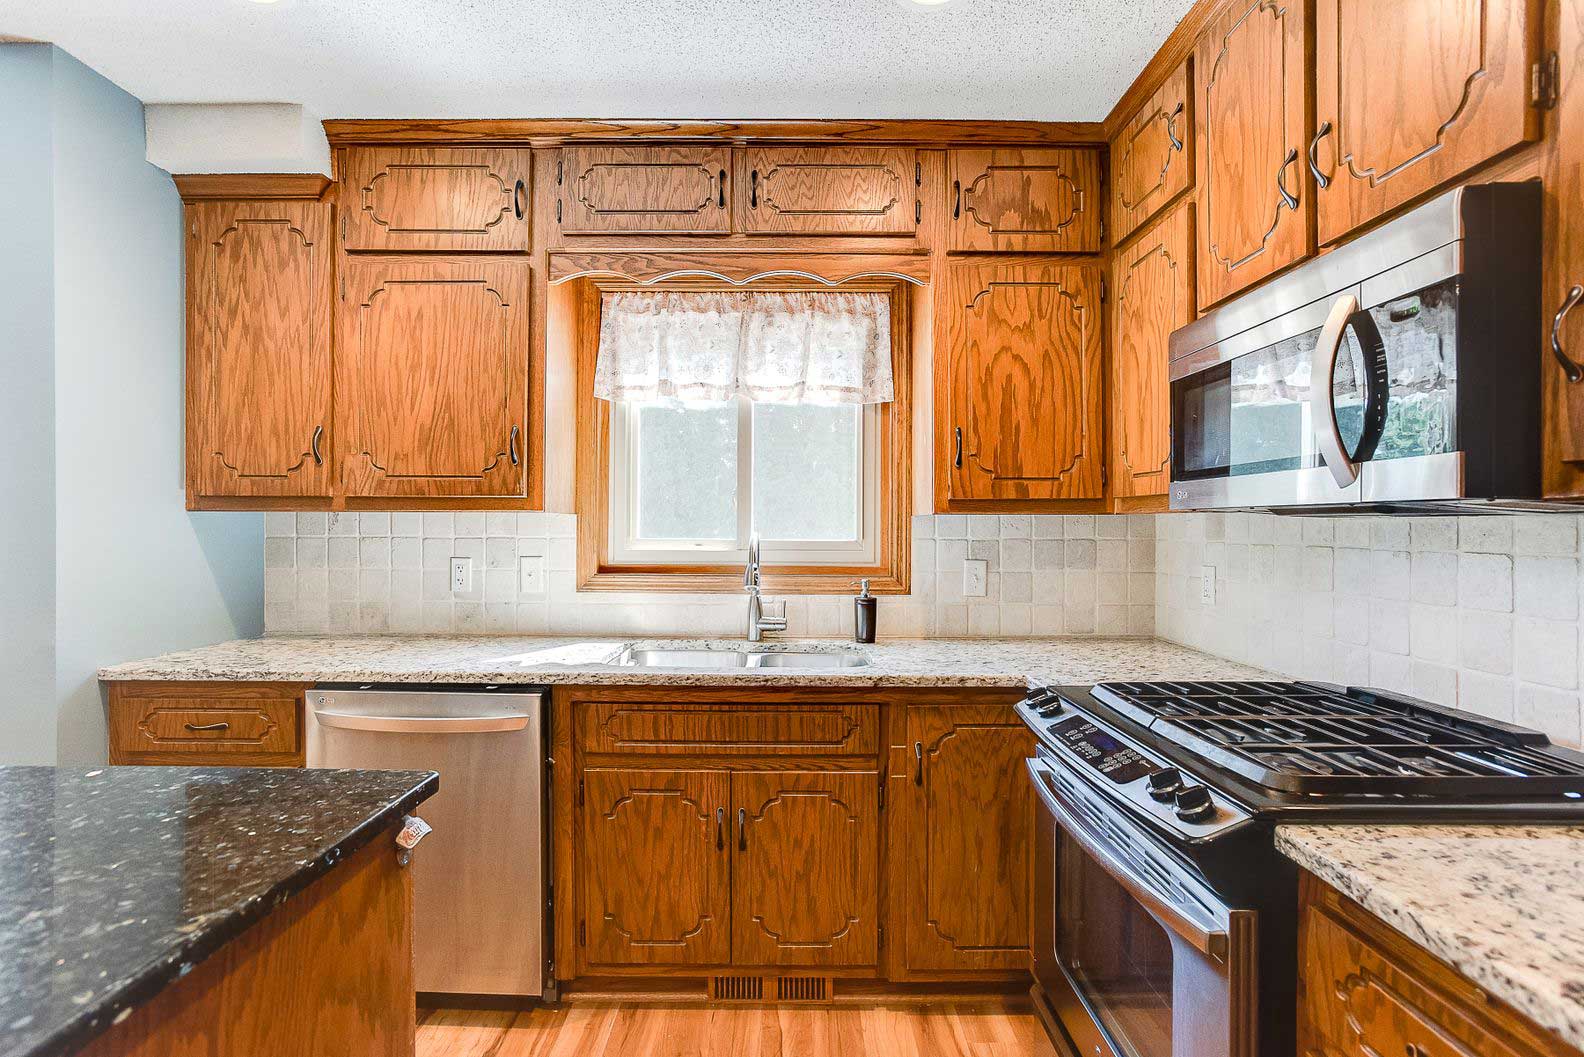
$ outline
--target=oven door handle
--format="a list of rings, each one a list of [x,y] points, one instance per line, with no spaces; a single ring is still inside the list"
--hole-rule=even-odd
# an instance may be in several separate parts
[[[1359,308],[1358,297],[1350,293],[1341,296],[1334,302],[1323,326],[1312,355],[1310,385],[1311,426],[1316,445],[1338,488],[1346,488],[1358,481],[1359,467],[1349,455],[1336,420],[1336,408],[1332,383],[1337,359],[1349,321]]]
[[[1201,921],[1192,913],[1159,894],[1110,848],[1108,844],[1063,805],[1051,783],[1049,766],[1038,759],[1030,758],[1025,761],[1035,790],[1043,804],[1070,837],[1157,921],[1174,932],[1202,954],[1219,962],[1225,962],[1229,944],[1229,932],[1215,923]]]

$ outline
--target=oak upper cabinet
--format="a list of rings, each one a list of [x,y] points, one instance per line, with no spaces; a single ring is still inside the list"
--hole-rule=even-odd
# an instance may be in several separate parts
[[[525,149],[394,147],[350,147],[345,154],[346,249],[388,251],[526,251],[530,245],[531,151]]]
[[[1148,221],[1193,184],[1193,156],[1192,87],[1188,60],[1178,67],[1128,121],[1110,145],[1111,179],[1111,212],[1114,228],[1113,239],[1119,243]]]
[[[1185,201],[1175,206],[1135,241],[1113,254],[1112,293],[1112,356],[1110,433],[1113,453],[1111,483],[1112,495],[1125,498],[1167,494],[1170,476],[1169,335],[1195,318],[1193,266],[1192,203]]]
[[[1102,205],[1099,150],[1043,149],[984,149],[951,151],[949,161],[951,188],[949,249],[960,251],[996,251],[1050,253],[1094,253],[1101,249]]]
[[[848,967],[874,965],[877,959],[878,871],[878,772],[795,772],[735,772],[731,779],[737,831],[732,872],[733,906],[733,963],[743,965]]]
[[[745,152],[746,186],[739,186],[739,228],[746,233],[825,235],[913,235],[921,212],[918,187],[922,177],[916,151],[909,148],[827,147],[749,147]]]
[[[329,497],[332,487],[329,445],[333,260],[329,204],[314,200],[191,201],[187,206],[187,337],[188,351],[186,452],[188,505],[196,508],[217,497]]]
[[[1310,140],[1306,119],[1307,66],[1305,60],[1307,0],[1275,4],[1260,0],[1241,0],[1211,23],[1199,39],[1194,55],[1198,244],[1197,283],[1201,310],[1304,258],[1309,253],[1313,196],[1311,179],[1303,154]],[[1397,18],[1390,19],[1391,32],[1375,29],[1382,38],[1394,37]]]
[[[1543,416],[1542,429],[1542,488],[1548,497],[1584,497],[1584,366],[1584,231],[1584,145],[1584,78],[1576,75],[1562,77],[1545,177],[1550,192],[1545,197],[1545,271],[1544,318],[1555,338],[1542,369]],[[1584,70],[1584,0],[1562,0],[1556,36],[1561,70]]]
[[[617,234],[725,234],[731,231],[729,196],[730,149],[723,146],[596,146],[563,148],[558,169],[558,220],[562,235]]]
[[[982,259],[952,261],[937,332],[946,336],[939,360],[946,374],[945,445],[949,498],[962,500],[1051,499],[1099,498],[1103,492],[1101,273],[1098,266],[1048,262],[1003,263]]]
[[[1540,0],[1316,0],[1316,128],[1309,154],[1317,185],[1317,225],[1320,244],[1329,244],[1348,236],[1354,229],[1539,134],[1539,111],[1531,105],[1531,68],[1537,58]]]
[[[581,931],[590,965],[725,964],[731,957],[731,922],[729,774],[722,770],[654,770],[590,769],[583,772],[583,879]]]
[[[1025,969],[1029,966],[1031,861],[1033,842],[1033,809],[1024,760],[1033,750],[1032,734],[1014,718],[1009,705],[911,706],[906,717],[908,747],[915,771],[902,807],[908,814],[905,872],[907,889],[906,962],[909,969],[928,971]]]
[[[337,364],[337,418],[343,489],[347,496],[519,496],[524,494],[530,267],[526,260],[505,258],[347,257]]]

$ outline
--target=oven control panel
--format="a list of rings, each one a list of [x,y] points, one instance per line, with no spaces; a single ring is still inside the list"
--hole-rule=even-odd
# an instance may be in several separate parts
[[[1072,715],[1047,727],[1049,735],[1058,739],[1076,755],[1115,784],[1125,785],[1145,777],[1158,769],[1158,765],[1146,760],[1142,754],[1082,715]]]

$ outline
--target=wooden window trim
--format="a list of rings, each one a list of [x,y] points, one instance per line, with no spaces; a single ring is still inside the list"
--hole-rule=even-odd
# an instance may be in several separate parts
[[[600,326],[601,294],[608,289],[722,289],[727,284],[692,281],[638,284],[628,280],[602,277],[576,280],[576,475],[575,508],[578,519],[577,578],[579,591],[647,591],[693,593],[741,593],[743,571],[740,565],[616,565],[609,558],[610,406],[592,395]],[[761,572],[764,593],[777,595],[850,593],[852,580],[866,578],[875,593],[906,594],[910,589],[912,466],[911,405],[912,391],[911,304],[910,285],[899,280],[861,280],[841,284],[841,289],[881,290],[890,296],[895,397],[881,416],[878,455],[883,477],[879,492],[878,560],[873,564],[848,566],[766,565]],[[829,289],[826,283],[776,281],[750,284],[753,290]]]

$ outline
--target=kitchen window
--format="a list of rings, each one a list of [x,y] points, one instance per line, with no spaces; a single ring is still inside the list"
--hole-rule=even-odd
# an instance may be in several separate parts
[[[766,589],[787,593],[844,590],[856,576],[875,580],[881,589],[902,590],[906,579],[907,438],[905,357],[897,347],[907,298],[888,284],[856,289],[607,289],[598,292],[598,341],[590,351],[595,493],[580,511],[580,585],[595,589],[736,590],[751,536],[759,536]]]

